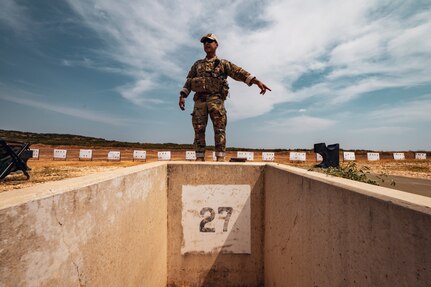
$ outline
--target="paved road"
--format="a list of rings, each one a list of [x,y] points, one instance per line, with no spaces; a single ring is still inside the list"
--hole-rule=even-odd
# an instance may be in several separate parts
[[[391,188],[412,193],[429,197],[431,197],[431,180],[427,179],[414,178],[410,177],[396,176],[391,176],[383,177],[384,181],[383,183],[378,179],[376,175],[370,175],[369,178],[378,182],[380,186]],[[395,182],[395,186],[392,186],[391,183],[393,181]]]

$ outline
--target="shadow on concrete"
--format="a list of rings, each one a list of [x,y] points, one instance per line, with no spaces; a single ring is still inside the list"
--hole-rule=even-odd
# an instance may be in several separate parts
[[[264,282],[263,263],[264,259],[263,255],[264,233],[264,206],[263,171],[253,186],[251,186],[251,192],[248,201],[250,201],[250,234],[251,254],[242,254],[224,253],[223,248],[218,254],[213,264],[206,275],[201,286],[264,286]],[[231,231],[225,242],[229,242],[234,240],[234,235]],[[244,210],[242,210],[237,221],[243,216]],[[230,229],[233,230],[236,228],[236,221]],[[242,282],[234,284],[231,282]]]

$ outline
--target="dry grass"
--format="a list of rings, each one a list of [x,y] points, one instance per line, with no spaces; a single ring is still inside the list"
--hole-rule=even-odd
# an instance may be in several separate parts
[[[361,162],[358,164],[360,167],[367,166],[372,173],[393,175],[400,176],[414,177],[427,179],[431,179],[431,160],[405,160],[401,161],[389,160],[384,160],[379,162]]]
[[[31,160],[27,163],[31,168],[30,175],[30,179],[26,180],[25,176],[20,172],[14,173],[6,177],[4,181],[0,185],[0,192],[12,189],[17,189],[27,187],[38,183],[61,180],[62,179],[76,177],[115,169],[134,165],[141,164],[140,162],[125,161],[117,162],[95,161],[63,161],[41,160]]]

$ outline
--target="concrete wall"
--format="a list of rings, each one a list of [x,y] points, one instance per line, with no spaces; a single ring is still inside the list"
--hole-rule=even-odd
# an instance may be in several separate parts
[[[128,168],[106,173],[45,184],[26,189],[0,193],[0,286],[166,286],[167,271],[166,260],[167,233],[166,218],[166,191],[167,185],[166,164],[155,164]]]
[[[168,286],[263,286],[263,272],[263,171],[264,165],[258,164],[232,164],[228,163],[220,164],[169,164],[168,169],[169,178],[168,186]],[[250,201],[251,213],[250,229],[251,241],[251,254],[228,254],[217,251],[209,253],[198,252],[181,255],[181,248],[185,240],[183,236],[184,232],[181,221],[182,207],[182,185],[250,185],[251,189]],[[208,234],[210,239],[213,234]]]
[[[165,162],[147,164],[84,177],[39,185],[31,188],[0,193],[0,286],[240,286],[430,286],[431,278],[431,198],[314,173],[284,165],[251,163],[206,163]],[[199,205],[213,207],[215,211],[222,205],[240,206],[235,219],[224,231],[223,218],[226,213],[215,212],[222,224],[214,227],[226,236],[224,242],[214,244],[213,239],[217,232],[201,233],[199,223],[203,221],[198,209],[191,205],[185,207],[190,197]],[[183,214],[195,214],[198,221],[188,226]],[[189,235],[196,231],[207,239],[203,250],[199,239]],[[248,232],[238,223],[249,223]]]
[[[265,170],[265,286],[426,286],[431,285],[431,198],[425,197],[338,178],[330,178],[326,176],[284,166],[268,165]]]

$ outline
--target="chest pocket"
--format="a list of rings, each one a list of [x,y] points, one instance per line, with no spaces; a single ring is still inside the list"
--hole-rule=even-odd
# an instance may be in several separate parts
[[[206,87],[206,77],[193,77],[191,81],[191,87],[192,91],[197,92],[207,92]]]
[[[217,93],[221,92],[224,84],[223,75],[222,77],[224,71],[223,66],[220,61],[217,62],[203,62],[198,64],[196,68],[197,73],[196,77],[192,78],[191,83],[191,88],[194,92]]]
[[[205,62],[198,64],[196,68],[197,76],[197,77],[201,77],[210,76],[213,70],[213,66],[212,62]]]

